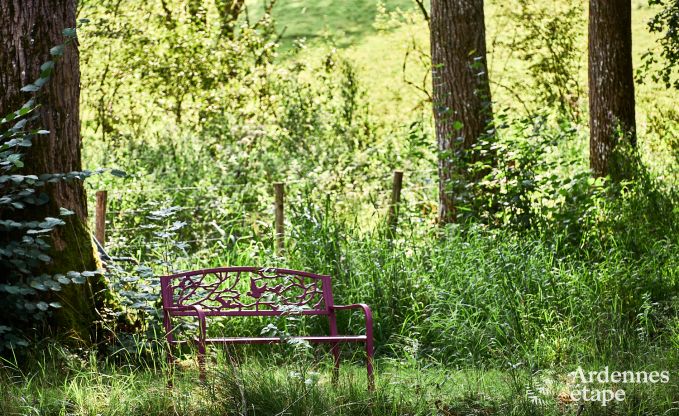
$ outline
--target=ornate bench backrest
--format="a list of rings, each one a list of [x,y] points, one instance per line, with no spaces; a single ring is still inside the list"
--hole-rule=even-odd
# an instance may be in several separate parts
[[[330,276],[318,275],[310,273],[285,269],[246,267],[228,267],[185,272],[161,277],[161,290],[163,307],[192,314],[191,307],[198,306],[204,310],[206,315],[233,316],[253,315],[257,316],[278,315],[289,313],[323,315],[328,314],[333,302]]]

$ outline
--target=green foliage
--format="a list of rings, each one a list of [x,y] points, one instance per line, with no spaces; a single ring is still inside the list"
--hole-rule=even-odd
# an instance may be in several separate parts
[[[46,204],[50,200],[44,188],[57,182],[80,181],[92,175],[91,171],[43,174],[38,176],[21,172],[24,165],[22,161],[34,140],[41,140],[39,136],[50,134],[45,130],[29,128],[38,118],[37,111],[39,107],[35,99],[31,99],[18,110],[0,119],[0,188],[2,192],[0,199],[0,234],[0,267],[3,271],[3,278],[0,287],[0,304],[4,305],[0,323],[0,351],[28,346],[28,334],[26,330],[48,317],[52,310],[63,307],[50,293],[61,291],[64,285],[85,283],[86,279],[95,275],[92,271],[77,272],[71,271],[65,274],[48,274],[52,261],[49,239],[55,229],[66,224],[62,218],[74,214],[68,210],[60,208],[60,218],[50,217],[36,219],[30,211]],[[33,83],[23,87],[22,91],[36,93],[48,82],[54,69],[54,61],[47,61],[41,68],[40,78]],[[63,32],[68,39],[66,43],[53,48],[50,52],[56,59],[63,54],[63,50],[75,37],[75,29],[68,29]]]
[[[85,111],[86,135],[101,135],[101,140],[90,148],[95,159],[104,164],[113,159],[127,171],[162,176],[165,184],[184,184],[212,180],[216,169],[224,173],[220,182],[256,186],[273,178],[298,177],[314,172],[345,171],[358,163],[352,160],[357,150],[364,150],[365,144],[374,140],[374,129],[357,85],[355,70],[336,53],[329,53],[316,64],[293,58],[282,64],[274,62],[277,54],[274,27],[268,16],[250,25],[243,23],[232,39],[222,39],[218,33],[196,28],[181,18],[184,9],[178,8],[173,10],[173,28],[166,28],[164,16],[155,16],[156,26],[142,33],[134,30],[136,15],[119,15],[114,23],[130,29],[91,31],[90,47],[83,51],[86,70],[84,71],[86,108],[97,109],[92,112]],[[114,54],[102,65],[86,54],[112,41],[118,42],[121,53]],[[91,6],[97,28],[113,24],[107,10]],[[256,202],[258,195],[245,195],[245,202]],[[176,115],[174,123],[166,124],[168,112]],[[186,48],[171,47],[177,42],[185,44]],[[147,45],[153,45],[152,51],[145,52]],[[187,38],[180,41],[174,38],[181,35]],[[160,8],[150,13],[162,13]]]
[[[579,71],[582,66],[582,57],[586,48],[579,46],[584,44],[582,18],[584,12],[581,2],[572,0],[562,1],[539,2],[528,0],[517,0],[502,4],[514,30],[514,34],[505,46],[518,54],[521,60],[528,63],[528,72],[531,77],[535,104],[555,109],[559,115],[573,122],[581,122],[581,100],[584,94],[579,78]]]
[[[679,2],[675,0],[648,0],[649,6],[658,6],[663,8],[648,22],[648,28],[649,32],[662,35],[657,41],[656,48],[648,50],[642,57],[643,62],[641,67],[637,71],[637,81],[642,82],[648,75],[655,82],[662,82],[666,88],[670,88],[679,89],[679,79],[677,69],[677,64],[679,64]]]
[[[210,48],[219,33],[187,23],[179,3],[170,10],[177,34],[165,26],[167,14],[161,7],[150,11],[152,31],[90,32],[92,46],[109,41],[116,32],[124,53],[112,55],[105,66],[87,57],[86,80],[105,80],[92,96],[119,98],[106,105],[109,128],[105,138],[89,145],[88,154],[108,158],[132,174],[121,184],[103,180],[97,186],[119,188],[110,205],[110,251],[138,258],[157,275],[172,270],[221,265],[281,265],[334,275],[338,302],[368,302],[375,309],[378,354],[398,354],[400,339],[418,340],[420,352],[435,359],[462,366],[485,364],[503,367],[508,360],[552,366],[586,355],[616,358],[614,348],[639,349],[639,343],[617,344],[590,333],[600,320],[610,318],[606,332],[635,336],[642,326],[660,349],[666,348],[657,324],[666,314],[647,305],[673,305],[667,296],[677,285],[670,253],[676,253],[676,243],[665,238],[677,223],[671,195],[638,165],[633,179],[618,190],[604,181],[590,178],[582,152],[583,136],[571,98],[577,70],[577,30],[555,21],[544,7],[526,4],[520,18],[527,26],[523,54],[537,48],[535,77],[543,101],[561,114],[534,110],[533,116],[518,120],[498,115],[494,142],[482,142],[470,154],[470,167],[479,173],[479,184],[465,185],[461,203],[464,222],[456,228],[440,233],[431,223],[435,209],[434,175],[431,170],[433,141],[427,120],[416,119],[402,128],[381,126],[372,115],[355,67],[333,51],[310,61],[293,49],[280,61],[273,24],[268,18],[252,24],[243,23],[223,48]],[[131,310],[145,311],[143,329],[157,328],[155,284],[148,268],[111,276]],[[396,235],[382,233],[388,173],[395,167],[409,167]],[[273,254],[270,182],[286,180],[287,256]],[[191,86],[180,87],[182,70],[163,75],[135,60],[147,39],[153,39],[150,63],[194,70]],[[212,330],[257,336],[269,322],[241,320],[215,323]],[[105,9],[90,6],[95,21],[132,28],[139,16],[120,12],[113,21]],[[124,68],[145,68],[126,85],[110,74],[125,74]],[[177,95],[186,91],[181,118],[171,116],[165,125],[157,121],[174,114]],[[340,317],[340,327],[360,331],[360,320],[351,315]],[[187,51],[170,47],[180,34],[186,37]],[[324,322],[304,321],[306,330],[323,330]],[[569,2],[567,17],[575,21],[580,9]],[[633,297],[637,286],[648,294],[646,302]],[[199,69],[209,53],[218,64]],[[661,206],[660,215],[639,218],[636,212],[653,212]],[[669,257],[645,258],[657,249]],[[549,38],[561,36],[563,41],[545,46]],[[486,157],[474,158],[474,154],[497,155],[489,164]],[[640,269],[657,271],[646,276],[633,272]],[[94,128],[102,119],[85,128],[95,138]],[[88,108],[99,108],[100,98]],[[207,16],[215,15],[208,4]],[[91,121],[100,110],[90,112]]]
[[[463,182],[456,193],[459,209],[458,220],[464,223],[469,222],[522,231],[553,226],[557,228],[568,226],[567,221],[561,224],[557,218],[563,205],[565,192],[573,185],[589,178],[589,172],[582,168],[581,160],[577,155],[561,154],[558,149],[568,146],[577,139],[577,130],[567,121],[555,126],[547,115],[539,115],[512,120],[505,114],[499,113],[494,117],[497,128],[492,139],[484,138],[468,151],[466,158],[460,161],[477,181]]]
[[[187,1],[179,2],[154,1],[148,2],[127,0],[85,3],[84,12],[91,16],[93,24],[85,28],[89,45],[83,51],[82,60],[89,70],[84,73],[83,84],[86,90],[91,89],[92,94],[85,94],[85,106],[95,111],[84,114],[84,121],[101,135],[103,141],[108,140],[119,146],[139,135],[149,124],[166,121],[166,114],[171,114],[177,123],[188,122],[196,125],[213,116],[241,109],[239,97],[255,94],[265,75],[264,67],[272,60],[274,33],[269,17],[265,15],[257,24],[240,26],[233,37],[225,36],[220,25],[196,24]],[[221,19],[215,4],[209,4],[203,9],[205,18]],[[98,58],[102,50],[107,51],[107,59],[102,62]],[[226,87],[231,83],[236,83],[241,90]]]
[[[143,212],[146,223],[143,228],[148,232],[146,244],[150,252],[146,257],[147,262],[140,264],[131,258],[126,258],[127,262],[114,258],[109,262],[106,272],[111,288],[119,297],[122,309],[112,313],[117,318],[126,318],[111,322],[111,341],[105,348],[110,357],[118,358],[122,355],[134,354],[140,359],[148,359],[151,354],[157,353],[163,347],[162,342],[164,338],[162,323],[163,318],[160,297],[160,281],[155,272],[161,270],[165,275],[176,271],[174,267],[179,262],[186,259],[188,245],[178,240],[181,230],[186,226],[186,222],[176,220],[177,213],[181,211],[178,206]],[[194,331],[198,328],[194,321],[181,323],[180,329]]]

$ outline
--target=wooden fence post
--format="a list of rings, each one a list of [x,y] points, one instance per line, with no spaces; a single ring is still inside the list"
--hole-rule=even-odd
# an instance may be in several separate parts
[[[284,241],[285,237],[284,232],[284,190],[285,184],[280,182],[274,183],[275,203],[275,241],[276,251],[278,255],[282,255],[284,250]]]
[[[105,244],[106,234],[106,221],[107,199],[107,191],[103,190],[104,191],[96,191],[95,229],[95,237],[103,248]]]
[[[388,224],[392,232],[396,228],[398,220],[399,205],[401,196],[402,185],[403,177],[403,171],[397,170],[393,173],[392,194],[388,215]]]

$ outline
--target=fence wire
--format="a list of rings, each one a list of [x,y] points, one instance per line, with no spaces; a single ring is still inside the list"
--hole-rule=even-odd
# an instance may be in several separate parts
[[[108,228],[107,232],[112,236],[112,249],[119,251],[139,250],[159,248],[166,244],[158,242],[137,242],[150,234],[163,230],[161,225],[155,226],[151,223],[131,226],[114,227],[119,223],[129,223],[131,218],[153,216],[152,212],[161,209],[162,204],[169,205],[182,192],[188,192],[184,197],[193,203],[207,202],[197,206],[178,206],[174,211],[179,214],[171,220],[184,220],[190,223],[191,215],[209,213],[220,207],[230,206],[229,216],[235,216],[227,223],[234,226],[241,225],[247,227],[248,222],[253,220],[245,217],[266,213],[273,214],[274,204],[272,195],[270,201],[259,202],[251,201],[242,202],[231,200],[223,191],[230,190],[234,193],[245,188],[255,189],[252,184],[243,184],[232,183],[213,186],[150,187],[136,189],[116,189],[108,190],[109,195],[121,197],[110,202],[112,206],[122,205],[124,195],[149,196],[163,192],[168,197],[163,201],[145,201],[150,207],[135,209],[120,209],[107,211],[105,222]],[[333,189],[322,193],[326,197],[332,198],[334,204],[345,206],[349,204],[367,205],[376,211],[372,216],[377,215],[391,204],[392,188],[379,187],[372,189]],[[401,193],[399,220],[406,222],[418,222],[430,220],[412,199],[412,193],[431,191],[438,192],[438,184],[435,180],[409,184],[408,177],[425,176],[438,170],[435,168],[406,172]],[[201,230],[217,227],[221,235],[182,240],[172,240],[171,244],[188,245],[221,242],[232,244],[236,241],[258,238],[256,234],[236,237],[226,233],[214,220],[207,224],[202,224]],[[287,186],[303,184],[310,186],[317,185],[306,179],[280,181],[286,185],[286,205],[297,203],[301,192],[297,186]],[[376,178],[378,183],[387,181],[393,177],[393,171]],[[122,237],[120,242],[121,234],[132,234],[131,238]],[[272,224],[266,224],[263,229],[274,228]],[[216,212],[214,216],[218,218],[222,213]],[[216,194],[205,195],[206,191]],[[194,192],[199,190],[202,194],[198,195]],[[259,193],[255,198],[262,197]],[[152,206],[154,202],[158,205]]]

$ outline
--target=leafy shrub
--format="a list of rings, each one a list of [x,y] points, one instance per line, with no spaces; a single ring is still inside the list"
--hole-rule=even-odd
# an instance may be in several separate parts
[[[677,29],[679,25],[679,3],[671,0],[648,0],[649,6],[659,6],[663,8],[647,23],[649,32],[656,34],[662,34],[657,41],[659,47],[646,51],[642,56],[642,64],[637,71],[637,81],[642,82],[648,75],[655,82],[663,83],[667,89],[672,88],[679,89],[679,73],[677,73],[677,64],[679,61],[679,35]]]

